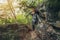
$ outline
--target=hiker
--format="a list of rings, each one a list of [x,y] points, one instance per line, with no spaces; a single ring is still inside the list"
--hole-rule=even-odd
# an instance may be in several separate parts
[[[37,9],[33,8],[32,9],[31,7],[32,11],[30,14],[32,15],[32,27],[34,31],[35,29],[35,28],[39,21],[41,13],[40,15],[40,13]],[[39,18],[38,19],[38,17],[39,17]]]
[[[34,31],[35,29],[35,27],[38,23],[38,19],[37,15],[39,15],[39,12],[34,8],[32,8],[32,14],[31,12],[32,18],[32,27]]]
[[[38,23],[38,19],[37,14],[39,17],[39,12],[36,8],[32,7],[31,9],[33,10],[27,15],[32,15],[32,27],[34,31],[35,29],[35,27]]]

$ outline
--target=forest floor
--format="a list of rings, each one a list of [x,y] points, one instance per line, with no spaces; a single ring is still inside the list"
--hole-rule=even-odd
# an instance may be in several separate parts
[[[43,40],[47,38],[47,40],[51,40],[51,39],[49,39],[51,37],[47,38],[48,37],[48,35],[50,36],[48,33],[48,32],[46,32],[47,34],[44,35],[44,33],[42,33],[41,34],[35,30],[33,31],[31,25],[25,25],[25,24],[8,24],[8,25],[2,25],[0,26],[0,40]],[[54,33],[52,35],[54,35]],[[43,36],[42,36],[43,35]],[[45,38],[44,38],[45,37]],[[52,40],[53,40],[53,39]]]

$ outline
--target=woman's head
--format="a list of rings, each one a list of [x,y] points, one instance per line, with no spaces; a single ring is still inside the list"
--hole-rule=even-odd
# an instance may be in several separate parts
[[[30,14],[35,14],[35,8],[31,8],[31,12],[33,13]]]

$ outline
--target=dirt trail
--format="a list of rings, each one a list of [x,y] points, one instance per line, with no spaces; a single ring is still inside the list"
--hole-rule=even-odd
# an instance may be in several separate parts
[[[1,37],[1,40],[6,40],[6,39],[12,40],[13,39],[13,40],[45,40],[46,39],[46,40],[53,40],[53,39],[50,39],[50,38],[53,38],[54,37],[54,39],[56,38],[54,36],[56,35],[54,33],[51,34],[51,33],[48,33],[47,31],[45,35],[43,35],[44,33],[39,33],[39,32],[37,32],[35,29],[34,31],[32,29],[30,25],[25,25],[25,24],[9,24],[4,26],[4,27],[2,26],[0,27],[0,37]],[[50,35],[52,35],[53,37],[50,37]],[[47,37],[49,37],[49,39]],[[42,36],[43,35],[43,36]],[[42,37],[43,37],[43,38]],[[43,39],[44,38],[44,39]]]

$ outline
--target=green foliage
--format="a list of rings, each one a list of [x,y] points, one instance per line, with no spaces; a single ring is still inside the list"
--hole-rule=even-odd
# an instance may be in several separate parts
[[[32,20],[32,16],[30,14],[27,18],[26,15],[27,14],[29,14],[31,10],[30,9],[29,7],[38,7],[36,6],[44,1],[42,0],[16,0],[20,3],[18,4],[21,5],[20,10],[22,9],[25,13],[24,15],[24,13],[19,15],[19,14],[15,17],[17,17],[16,21],[19,23],[26,24],[31,22]],[[13,18],[9,18],[11,19],[0,19],[0,24],[4,24],[11,23],[15,23],[15,19]]]
[[[28,24],[27,23],[31,22],[32,17],[30,16],[27,17],[23,14],[19,14],[21,15],[17,15],[17,22],[24,24]]]
[[[50,10],[50,9],[54,12],[58,12],[60,9],[60,0],[48,0],[46,5],[48,6],[45,6],[49,8],[49,12]]]
[[[31,16],[26,17],[26,15],[22,14],[15,16],[17,17],[16,21],[21,24],[26,24],[30,22],[31,22],[32,18]],[[15,22],[14,18],[10,18],[12,19],[6,19],[6,22],[5,19],[1,19],[0,22],[0,24],[6,24],[11,23],[15,23]]]
[[[24,9],[28,10],[28,8],[36,7],[35,8],[39,5],[39,4],[43,2],[43,0],[21,0],[23,1],[20,0],[19,0],[20,2],[19,1],[19,5],[21,5],[20,9],[23,9],[21,8],[26,7]]]
[[[17,21],[20,23],[27,23],[27,19],[25,19],[24,15],[18,15],[17,17]]]

